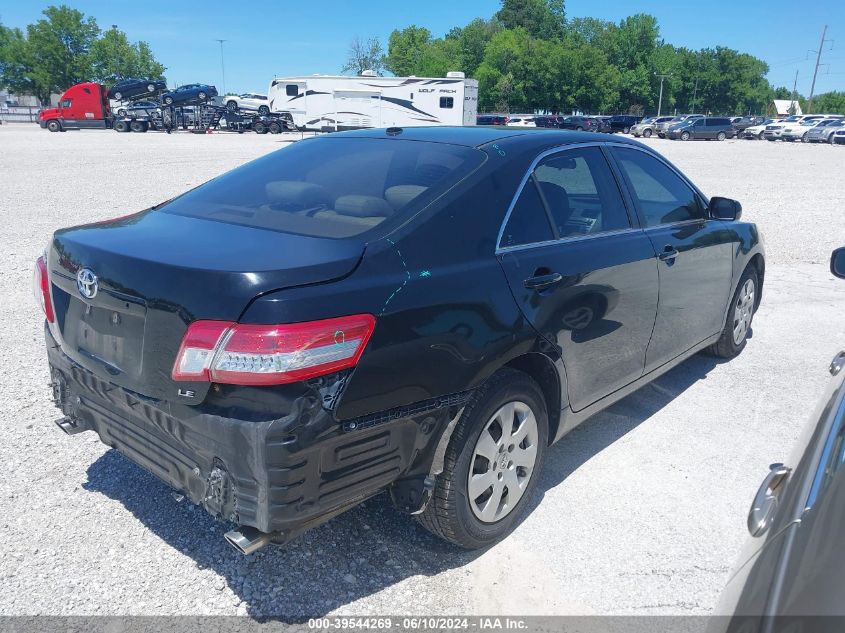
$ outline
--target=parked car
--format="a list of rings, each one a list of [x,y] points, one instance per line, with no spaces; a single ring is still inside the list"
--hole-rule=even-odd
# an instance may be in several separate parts
[[[508,118],[507,125],[511,127],[536,127],[535,121],[533,116],[527,115],[516,115]]]
[[[557,128],[561,119],[564,118],[557,115],[541,115],[535,117],[535,127],[553,128]]]
[[[160,105],[158,102],[152,101],[136,101],[128,105],[118,108],[116,112],[118,116],[127,116],[131,117],[144,116],[154,116],[160,113],[159,111]]]
[[[769,118],[764,120],[759,124],[747,127],[740,133],[738,135],[744,138],[748,139],[763,140],[765,130],[768,125],[776,124],[780,122],[780,119]]]
[[[819,616],[845,615],[841,592],[845,579],[845,549],[841,546],[845,537],[845,383],[845,350],[835,356],[829,368],[832,377],[818,406],[786,462],[772,464],[751,505],[747,521],[750,536],[722,595],[715,613],[733,615],[733,618],[713,618],[708,629],[711,633],[722,631],[756,633],[765,631],[838,630],[838,625]],[[837,249],[831,259],[831,271],[836,277],[845,278],[845,249]]]
[[[766,127],[763,134],[763,138],[770,141],[775,141],[781,139],[785,129],[796,126],[804,121],[811,121],[825,118],[825,115],[792,115],[786,118],[768,125]]]
[[[595,131],[602,133],[611,133],[610,116],[595,116],[596,123],[597,123]]]
[[[833,143],[835,133],[841,130],[845,129],[845,119],[840,118],[838,119],[827,119],[826,124],[817,126],[808,130],[805,140],[808,142],[824,142]]]
[[[732,125],[736,132],[738,138],[743,136],[743,132],[750,127],[761,125],[766,120],[764,117],[752,116],[746,116],[744,117],[739,117],[738,120],[732,120]]]
[[[127,78],[117,83],[109,89],[107,95],[109,99],[113,99],[118,101],[122,101],[136,97],[150,94],[167,89],[166,82],[162,80],[144,79],[135,79]]]
[[[233,170],[172,200],[128,217],[60,230],[37,261],[35,286],[42,308],[54,398],[64,416],[57,424],[68,434],[88,430],[210,512],[238,525],[226,538],[244,554],[270,542],[284,542],[387,488],[396,506],[448,541],[470,548],[489,546],[508,533],[530,502],[548,446],[589,417],[702,350],[727,359],[742,353],[761,294],[765,267],[763,247],[756,225],[740,221],[740,203],[706,195],[660,155],[635,141],[594,135],[472,126],[371,129],[308,138]]]
[[[506,126],[508,123],[508,117],[503,115],[477,115],[476,120],[476,125],[483,126]]]
[[[214,86],[203,84],[188,84],[177,88],[172,91],[161,94],[162,103],[165,105],[181,104],[207,101],[213,97],[217,96],[218,92]]]
[[[593,117],[579,116],[568,116],[562,118],[558,125],[559,129],[566,129],[580,131],[594,131],[597,127],[597,122]]]
[[[255,93],[245,93],[237,96],[230,95],[225,97],[225,106],[229,112],[235,112],[241,109],[245,110],[256,111],[262,115],[266,115],[270,113],[267,95]]]
[[[657,125],[671,121],[676,117],[669,116],[663,116],[661,117],[649,117],[631,127],[630,131],[635,137],[639,138],[640,136],[648,138],[655,134]]]
[[[704,115],[698,114],[685,114],[683,115],[677,115],[670,120],[656,125],[655,130],[660,138],[666,138],[666,133],[671,126],[681,123],[690,119],[704,118]]]
[[[845,129],[838,129],[834,134],[831,142],[834,144],[845,144]]]
[[[735,131],[732,126],[729,118],[723,117],[704,117],[700,118],[689,118],[681,122],[674,125],[668,129],[666,135],[668,139],[693,140],[698,140],[702,139],[723,141],[727,138],[731,138],[735,136]]]
[[[794,123],[785,127],[781,133],[781,140],[791,142],[797,141],[806,142],[805,136],[808,131],[820,125],[826,124],[829,121],[833,121],[837,119],[806,119],[796,124]]]
[[[630,115],[616,115],[611,117],[610,122],[610,128],[612,133],[621,132],[625,134],[629,133],[631,128],[642,120],[643,117]]]

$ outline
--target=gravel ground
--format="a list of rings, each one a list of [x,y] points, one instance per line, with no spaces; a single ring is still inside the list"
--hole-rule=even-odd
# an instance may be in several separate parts
[[[845,284],[832,279],[825,264],[832,248],[845,243],[844,148],[741,141],[684,143],[650,140],[709,194],[740,198],[747,218],[759,223],[766,237],[769,261],[764,298],[747,351],[728,364],[697,356],[584,424],[550,451],[531,513],[508,539],[483,554],[455,551],[392,509],[383,495],[280,548],[269,547],[245,559],[221,538],[225,528],[188,503],[176,504],[165,486],[87,433],[69,439],[51,424],[58,414],[49,401],[40,316],[30,292],[31,267],[53,229],[136,211],[163,200],[247,160],[284,146],[289,138],[266,135],[117,134],[108,130],[51,134],[29,125],[0,126],[0,223],[6,246],[0,254],[0,353],[0,456],[7,469],[0,483],[0,527],[4,535],[0,558],[0,614],[246,614],[253,615],[531,613],[697,614],[711,612],[745,535],[745,513],[769,463],[784,459],[824,387],[829,360],[844,342],[836,323],[845,309]]]

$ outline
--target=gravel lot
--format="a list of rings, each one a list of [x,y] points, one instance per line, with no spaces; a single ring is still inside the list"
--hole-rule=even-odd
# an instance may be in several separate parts
[[[332,614],[578,613],[659,614],[710,613],[745,537],[745,514],[769,463],[784,459],[824,387],[829,359],[842,347],[841,316],[845,310],[845,284],[832,279],[825,264],[832,248],[845,244],[845,147],[740,141],[686,143],[650,140],[708,193],[741,199],[746,217],[759,223],[766,237],[769,262],[763,302],[746,352],[729,364],[698,356],[584,424],[550,451],[532,513],[507,540],[483,554],[455,551],[394,511],[383,495],[303,536],[285,548],[269,547],[245,559],[223,541],[224,527],[188,503],[176,504],[163,484],[99,442],[93,433],[67,438],[51,422],[59,415],[50,402],[40,315],[30,291],[31,267],[53,229],[133,212],[163,200],[247,160],[284,146],[288,138],[268,135],[117,134],[108,130],[51,134],[29,125],[0,125],[0,224],[6,245],[0,254],[0,455],[7,468],[0,482],[0,524],[5,538],[0,554],[0,614],[236,614],[293,616]]]

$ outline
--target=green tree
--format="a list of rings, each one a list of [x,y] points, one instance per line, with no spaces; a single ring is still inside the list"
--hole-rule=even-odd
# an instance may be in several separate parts
[[[27,59],[37,96],[42,103],[49,101],[49,93],[60,92],[74,84],[90,80],[92,70],[89,53],[100,32],[95,19],[65,5],[47,7],[43,12],[45,17],[27,27]]]
[[[90,76],[93,81],[110,82],[126,77],[135,77],[155,79],[163,78],[165,67],[154,59],[148,44],[144,42],[131,43],[125,33],[116,27],[112,27],[93,43],[90,51],[91,71]]]
[[[565,13],[564,0],[502,0],[502,5],[495,17],[506,29],[524,28],[531,36],[541,39],[549,39],[562,37],[565,30]]]
[[[146,77],[158,79],[163,77],[165,67],[157,62],[148,44],[144,42],[131,43],[123,32],[114,27],[102,34],[95,20],[74,9],[63,5],[49,7],[43,11],[44,18],[28,26],[25,32],[0,25],[0,85],[20,94],[33,94],[44,104],[49,103],[51,93],[61,92],[74,84],[90,80],[108,82],[123,77]]]
[[[388,54],[385,60],[385,67],[396,76],[420,75],[419,70],[424,51],[431,40],[431,34],[429,29],[412,25],[400,30],[394,30],[389,37],[388,46]]]
[[[813,96],[813,110],[819,113],[832,114],[845,114],[845,92],[833,91]]]

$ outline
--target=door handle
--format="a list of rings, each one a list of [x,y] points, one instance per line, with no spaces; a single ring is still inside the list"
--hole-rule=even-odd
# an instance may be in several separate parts
[[[560,282],[564,277],[559,273],[550,273],[531,277],[525,280],[524,281],[524,288],[531,290],[543,290]]]
[[[657,257],[662,261],[671,261],[675,259],[678,255],[679,251],[670,245],[666,245],[663,251]]]

